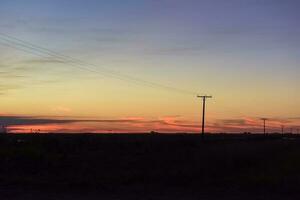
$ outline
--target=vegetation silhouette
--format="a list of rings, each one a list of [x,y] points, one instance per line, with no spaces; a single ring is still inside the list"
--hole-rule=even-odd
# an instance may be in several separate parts
[[[168,135],[164,134],[1,134],[0,139],[0,181],[0,188],[9,186],[15,188],[29,187],[35,190],[43,190],[48,188],[68,191],[89,190],[98,192],[102,194],[115,194],[121,196],[131,194],[144,194],[145,198],[154,194],[167,195],[184,195],[188,199],[192,199],[192,194],[194,198],[207,194],[245,194],[278,195],[287,193],[297,197],[300,180],[299,168],[300,136],[287,134],[283,138],[281,134],[268,134],[268,138],[261,134],[246,134],[207,134],[205,141],[201,141],[201,135],[181,134]]]

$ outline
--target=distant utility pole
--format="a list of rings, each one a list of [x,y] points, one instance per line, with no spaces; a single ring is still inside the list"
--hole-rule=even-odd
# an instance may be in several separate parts
[[[266,121],[269,119],[265,118],[261,118],[262,121],[263,119],[264,131],[264,135],[266,135]]]
[[[208,96],[204,95],[205,96],[199,96],[199,95],[196,97],[201,98],[202,98],[203,103],[202,118],[202,138],[204,138],[205,130],[205,114],[206,100],[208,98],[212,98],[212,96]]]
[[[283,136],[284,134],[284,125],[281,125],[281,132]]]

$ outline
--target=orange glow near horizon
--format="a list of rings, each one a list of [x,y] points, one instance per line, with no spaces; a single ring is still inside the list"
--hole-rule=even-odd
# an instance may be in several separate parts
[[[128,117],[120,119],[108,120],[89,120],[65,122],[59,123],[39,124],[11,125],[7,127],[9,132],[16,133],[143,133],[153,131],[164,133],[200,133],[200,125],[193,122],[182,120],[171,116],[157,119],[152,119],[148,120],[142,117]],[[215,133],[241,133],[245,132],[262,133],[263,127],[263,122],[259,119],[246,117],[242,119],[220,120],[208,121],[206,125],[206,132]],[[289,120],[291,121],[271,119],[267,121],[267,132],[272,133],[281,133],[282,126],[284,126],[285,132],[290,132],[293,128],[294,133],[299,132],[300,119]],[[39,119],[37,119],[38,123]]]

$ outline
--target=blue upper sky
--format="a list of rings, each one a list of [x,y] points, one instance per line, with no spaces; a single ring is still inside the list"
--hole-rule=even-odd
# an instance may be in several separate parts
[[[179,75],[186,70],[192,75],[197,74],[221,72],[227,74],[235,73],[242,76],[245,70],[249,73],[255,73],[259,70],[266,75],[272,71],[275,75],[287,75],[287,78],[296,78],[295,71],[299,72],[300,41],[298,37],[300,31],[299,20],[300,16],[299,12],[300,2],[296,0],[165,0],[158,1],[152,0],[111,0],[107,1],[101,0],[0,0],[0,18],[1,32],[25,39],[62,52],[85,59],[96,60],[97,64],[104,64],[117,69],[121,68],[130,73],[139,72],[143,76],[148,73],[162,72],[156,68],[170,67],[175,74]],[[261,75],[257,72],[258,80]],[[119,63],[128,63],[123,65]]]

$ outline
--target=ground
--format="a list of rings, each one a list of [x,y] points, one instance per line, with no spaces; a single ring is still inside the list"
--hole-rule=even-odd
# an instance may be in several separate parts
[[[0,136],[0,199],[87,199],[208,199],[299,199],[298,189],[300,181],[300,138],[296,135],[219,135],[207,135],[203,141],[199,135],[184,134],[180,135],[146,134],[97,134],[9,134]]]

